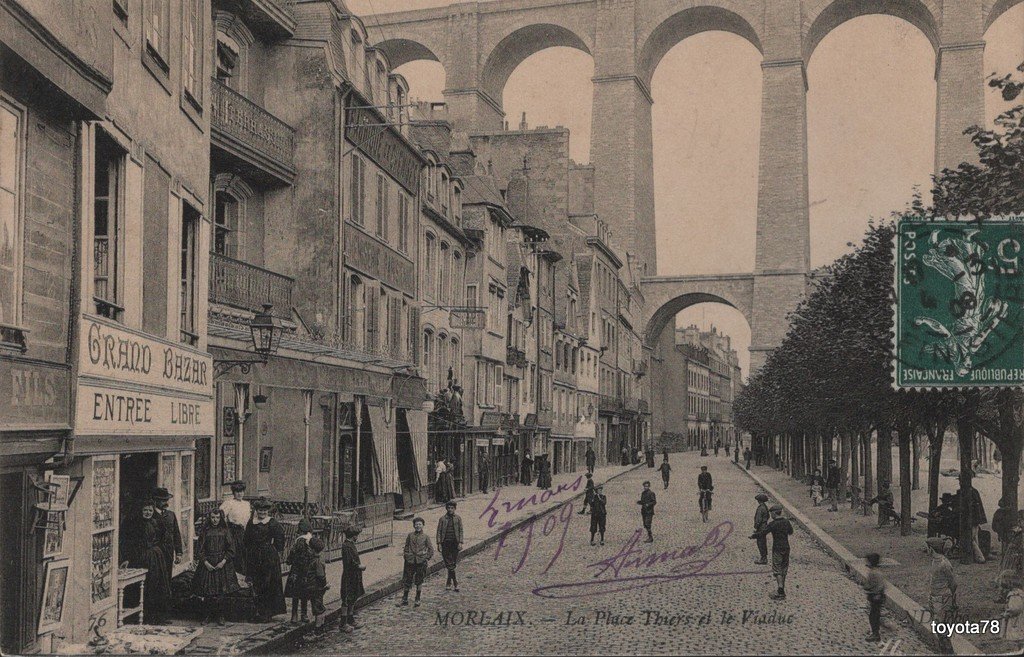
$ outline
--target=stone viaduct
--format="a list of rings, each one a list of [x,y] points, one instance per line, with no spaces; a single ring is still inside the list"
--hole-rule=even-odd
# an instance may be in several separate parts
[[[674,332],[664,330],[678,311],[697,302],[714,301],[732,305],[744,314],[752,330],[751,368],[759,368],[767,351],[780,342],[787,328],[786,316],[804,292],[809,271],[809,223],[806,111],[807,65],[817,45],[832,30],[849,19],[868,14],[886,14],[909,21],[929,39],[936,52],[937,116],[935,135],[936,170],[972,159],[974,150],[962,130],[985,121],[983,56],[985,31],[998,16],[1022,0],[494,0],[366,17],[366,25],[394,66],[421,59],[440,61],[448,75],[444,93],[450,117],[460,129],[492,131],[503,128],[502,93],[509,76],[527,57],[550,46],[568,46],[588,53],[594,60],[591,160],[595,168],[594,207],[601,218],[610,224],[622,247],[640,258],[649,274],[643,281],[648,317],[643,335],[651,347]],[[673,46],[690,36],[709,30],[728,31],[747,39],[762,55],[763,78],[755,267],[752,273],[718,276],[656,277],[650,81],[659,61]]]

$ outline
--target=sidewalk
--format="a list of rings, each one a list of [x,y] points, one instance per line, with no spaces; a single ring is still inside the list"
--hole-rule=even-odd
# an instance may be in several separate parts
[[[571,500],[578,505],[585,489],[584,470],[553,476],[550,494],[534,486],[518,485],[458,499],[457,511],[464,523],[464,548],[461,559],[480,552],[498,539],[503,524],[511,523],[513,529],[535,515],[541,515]],[[223,627],[210,625],[200,628],[204,632],[178,654],[204,654],[229,655],[256,652],[265,653],[305,632],[309,628],[288,623],[289,615],[280,615],[274,624],[229,623]],[[359,607],[369,604],[400,589],[403,564],[402,548],[406,534],[413,530],[411,520],[394,522],[392,546],[360,554],[361,560],[366,567],[363,575],[366,594],[360,601]],[[339,612],[340,583],[342,567],[340,560],[326,564],[327,580],[331,587],[324,596],[329,621]],[[423,510],[415,515],[426,520],[425,531],[433,542],[438,519],[446,512],[441,504]],[[595,484],[604,483],[635,468],[644,467],[644,463],[634,466],[609,466],[597,468],[594,474]],[[443,563],[436,554],[430,573],[443,569]],[[568,488],[581,478],[578,490]],[[507,512],[503,502],[515,507]],[[496,519],[491,528],[487,521],[492,517]],[[495,518],[488,507],[499,511]]]
[[[794,520],[805,527],[828,550],[840,558],[857,581],[863,583],[867,574],[864,556],[871,552],[878,552],[883,560],[883,573],[890,585],[887,605],[915,624],[923,638],[931,640],[930,617],[926,610],[928,593],[930,560],[924,548],[927,527],[923,521],[914,524],[912,535],[901,536],[896,526],[878,528],[875,514],[864,516],[851,510],[848,504],[839,506],[838,512],[828,512],[828,503],[815,508],[809,498],[807,485],[791,478],[783,472],[766,466],[752,466],[747,474],[773,498],[785,507]],[[985,564],[965,565],[952,562],[959,586],[958,597],[963,617],[971,621],[999,618],[1003,606],[993,601],[996,591],[994,583],[999,556]],[[964,655],[1012,653],[1013,644],[990,634],[969,636],[955,635],[945,646],[954,654]],[[894,486],[897,501],[899,492]]]

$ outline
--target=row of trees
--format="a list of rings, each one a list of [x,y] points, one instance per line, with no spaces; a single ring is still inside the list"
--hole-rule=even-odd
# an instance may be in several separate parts
[[[1024,389],[915,391],[892,389],[893,288],[894,270],[893,255],[894,221],[871,224],[861,245],[823,270],[812,285],[807,297],[792,314],[789,332],[734,402],[736,422],[772,454],[778,450],[792,475],[805,476],[834,456],[839,462],[844,483],[849,480],[863,499],[871,498],[875,479],[891,481],[892,439],[895,435],[899,452],[902,534],[911,532],[911,461],[916,466],[918,445],[926,439],[930,455],[928,486],[930,508],[937,506],[940,458],[946,429],[955,428],[959,442],[961,499],[969,499],[976,436],[992,441],[1003,455],[1002,498],[1015,518],[1017,513],[1021,453],[1024,442]],[[916,197],[910,212],[923,216],[973,216],[978,222],[997,215],[1024,213],[1024,106],[1017,106],[999,116],[992,131],[976,127],[967,131],[978,151],[978,161],[935,175],[930,205]],[[1017,100],[1022,92],[1023,63],[1016,74],[990,80],[1008,102]],[[969,505],[961,504],[960,534],[970,546]],[[872,472],[870,448],[873,435],[877,442],[876,477]]]

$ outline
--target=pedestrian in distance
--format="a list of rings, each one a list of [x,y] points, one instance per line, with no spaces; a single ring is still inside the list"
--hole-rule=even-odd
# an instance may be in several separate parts
[[[957,590],[957,581],[951,564],[944,554],[946,539],[939,537],[929,537],[926,541],[932,559],[929,571],[930,582],[929,587],[929,608],[932,620],[939,621],[946,621],[951,619],[955,616],[957,608],[956,598]]]
[[[459,593],[459,587],[456,572],[459,554],[463,544],[463,525],[461,517],[456,514],[457,505],[455,501],[449,501],[446,506],[446,513],[439,518],[436,531],[436,541],[447,570],[446,591],[453,589]]]
[[[215,613],[218,626],[225,626],[225,614],[228,597],[240,590],[234,564],[236,548],[232,533],[225,523],[223,511],[218,508],[209,512],[199,533],[196,555],[196,568],[192,583],[193,593],[204,601],[206,621]]]
[[[651,489],[650,481],[644,481],[640,498],[637,502],[641,507],[641,515],[644,528],[647,533],[647,538],[644,542],[653,543],[652,526],[654,513],[656,502],[656,495]]]
[[[825,480],[826,486],[831,501],[830,512],[838,511],[838,502],[840,478],[841,473],[835,458],[831,458],[827,467]]]
[[[714,488],[712,478],[707,466],[701,466],[701,472],[698,476],[699,499],[698,500],[700,513],[704,523],[708,522],[709,518],[709,513],[712,506],[712,496]]]
[[[485,451],[480,460],[479,467],[480,485],[482,493],[486,494],[488,491],[489,478],[490,464],[490,460]]]
[[[588,471],[585,475],[586,481],[585,493],[583,505],[578,514],[582,515],[587,513],[588,506],[592,506],[593,499],[595,490],[595,486],[593,480],[593,475]]]
[[[768,596],[774,600],[786,600],[785,584],[788,571],[790,553],[789,536],[793,534],[793,527],[789,520],[782,517],[783,507],[777,504],[770,508],[772,519],[765,528],[749,537],[755,539],[760,535],[772,534],[772,571],[778,587],[776,592]]]
[[[521,470],[520,483],[524,485],[532,485],[533,473],[533,466],[534,462],[530,450],[526,450],[521,465]]]
[[[750,448],[745,448],[743,455],[744,457],[746,470],[749,471],[751,463],[752,455]]]
[[[661,474],[663,481],[663,488],[667,489],[669,485],[670,477],[671,467],[668,460],[667,452],[664,456],[664,459],[660,467]]]
[[[755,497],[758,503],[754,518],[754,532],[760,556],[760,558],[753,563],[760,565],[767,565],[767,539],[765,535],[761,533],[767,526],[770,520],[770,515],[767,503],[769,496],[763,493],[759,493]]]
[[[863,587],[866,592],[869,608],[869,618],[870,632],[866,640],[873,642],[880,641],[881,612],[885,599],[886,582],[879,569],[880,557],[879,553],[871,553],[866,556],[868,568],[868,576]]]
[[[342,615],[340,621],[342,631],[349,634],[362,626],[356,622],[354,611],[357,602],[365,593],[363,582],[363,572],[367,566],[361,563],[355,540],[361,532],[361,527],[357,525],[349,525],[344,529],[345,539],[342,545],[342,572],[340,592],[342,608]]]
[[[299,519],[295,538],[286,560],[290,567],[289,575],[286,581],[284,592],[285,597],[291,599],[291,623],[308,623],[307,610],[309,599],[303,596],[304,586],[306,575],[312,561],[313,556],[308,543],[313,537],[310,522],[305,518]],[[301,606],[301,618],[299,612]]]
[[[647,467],[653,469],[655,466],[655,455],[653,447],[649,446],[645,452]]]
[[[714,454],[716,457],[719,456],[719,450],[721,446],[721,440],[717,438],[714,447]]]
[[[730,446],[728,442],[729,441],[727,441],[724,446],[725,450],[725,453],[727,457],[730,455]]]
[[[604,540],[606,528],[607,508],[607,498],[603,492],[603,485],[600,484],[596,486],[591,506],[591,516],[590,531],[591,537],[590,544],[595,546],[595,537],[599,532],[600,536],[600,545],[604,546]]]
[[[894,498],[889,481],[883,481],[879,493],[875,497],[868,501],[868,506],[874,505],[877,501],[878,507],[878,528],[889,524],[890,519],[894,520],[897,524],[900,522],[900,515],[894,511]]]
[[[980,526],[988,522],[982,499],[978,490],[972,486],[969,493],[972,535],[972,546],[975,563],[982,564],[986,563],[986,556],[980,547],[979,540],[979,532]]]
[[[270,514],[272,503],[264,497],[253,501],[254,516],[248,523],[243,538],[246,557],[246,579],[251,584],[255,600],[255,622],[264,623],[270,622],[275,615],[282,614],[286,611],[285,598],[281,581],[281,553],[284,549],[285,540],[283,528]]]
[[[626,466],[630,464],[629,450],[627,446],[623,446],[621,452],[621,465]]]
[[[587,450],[585,456],[585,461],[588,473],[594,474],[596,463],[596,454],[593,448],[592,444],[588,443]]]
[[[304,600],[309,600],[314,619],[314,631],[322,631],[325,619],[326,609],[324,603],[324,594],[329,588],[326,577],[325,567],[321,558],[321,554],[325,546],[322,540],[317,537],[312,537],[309,542],[308,547],[310,555],[308,565],[301,584],[301,594]]]
[[[415,608],[420,606],[422,585],[426,575],[428,562],[434,557],[434,549],[429,538],[423,531],[425,521],[420,516],[413,519],[414,531],[407,535],[403,551],[404,559],[403,582],[404,589],[402,601],[398,606],[408,606],[408,599],[411,586],[416,585]]]

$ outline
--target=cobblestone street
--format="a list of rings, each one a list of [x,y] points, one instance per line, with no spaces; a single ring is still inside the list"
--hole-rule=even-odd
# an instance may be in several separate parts
[[[579,505],[560,509],[518,532],[459,566],[461,593],[445,592],[443,571],[425,582],[422,607],[398,607],[399,593],[357,612],[362,628],[349,636],[333,628],[321,637],[309,638],[288,649],[305,654],[534,654],[545,653],[602,654],[647,653],[672,654],[874,654],[882,648],[864,641],[868,629],[865,595],[838,562],[816,546],[805,531],[795,527],[786,601],[774,602],[767,595],[775,588],[769,567],[753,565],[757,547],[750,539],[757,486],[725,459],[688,453],[671,455],[674,476],[666,492],[656,471],[643,468],[618,478],[606,487],[609,512],[606,546],[589,546],[589,516],[578,516]],[[642,525],[636,501],[646,478],[658,495],[653,544],[636,543],[628,562],[615,558]],[[885,647],[901,654],[929,653],[929,648],[910,630],[884,612],[883,640],[899,639]],[[709,524],[702,523],[697,508],[696,477],[701,463],[707,463],[715,481],[716,496]],[[709,560],[700,577],[670,577],[672,568],[695,559]],[[717,525],[722,552],[716,559],[713,548],[681,555],[682,548],[700,545]],[[637,567],[635,558],[675,551],[677,558]],[[494,520],[497,527],[502,521],[500,510]]]

